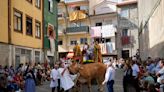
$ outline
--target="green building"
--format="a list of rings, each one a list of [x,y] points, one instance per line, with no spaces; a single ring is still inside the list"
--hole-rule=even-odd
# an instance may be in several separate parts
[[[49,60],[52,65],[58,58],[58,48],[57,44],[58,40],[58,30],[57,32],[58,26],[57,11],[57,5],[59,1],[60,0],[43,0],[44,2],[43,7],[44,5],[43,14],[44,12],[43,17],[43,24],[44,34],[43,32],[44,36],[43,34],[44,41],[43,39],[44,43],[43,41],[44,55],[45,57],[43,58],[48,59],[48,62]]]

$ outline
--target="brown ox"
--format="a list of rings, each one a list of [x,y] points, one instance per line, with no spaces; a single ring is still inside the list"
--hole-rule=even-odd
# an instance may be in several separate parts
[[[106,67],[103,63],[93,63],[81,65],[76,63],[73,63],[71,66],[70,64],[69,71],[75,74],[79,74],[79,76],[77,80],[80,84],[82,84],[87,83],[89,88],[89,92],[91,92],[91,80],[96,79],[96,80],[98,84],[100,92],[101,91],[103,91],[103,87],[102,82],[103,82],[105,77]]]

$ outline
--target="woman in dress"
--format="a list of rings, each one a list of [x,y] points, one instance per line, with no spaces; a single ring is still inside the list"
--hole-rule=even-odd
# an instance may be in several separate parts
[[[25,92],[36,92],[35,88],[36,84],[35,76],[33,71],[31,67],[29,65],[26,70],[25,76],[26,74],[25,79]]]

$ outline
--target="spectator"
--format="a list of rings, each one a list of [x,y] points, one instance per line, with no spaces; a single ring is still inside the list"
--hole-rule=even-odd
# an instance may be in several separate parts
[[[58,79],[59,73],[57,69],[58,69],[58,65],[56,64],[55,63],[53,70],[52,68],[50,76],[51,80],[50,87],[52,88],[52,92],[55,92],[55,90],[58,85]],[[61,90],[59,89],[58,89],[58,92]]]
[[[105,79],[102,84],[105,85],[103,84],[107,83],[108,92],[114,92],[113,88],[115,75],[115,71],[114,67],[113,67],[111,62],[106,66],[108,67],[106,71],[105,78]]]
[[[129,89],[132,84],[132,69],[130,65],[130,63],[126,63],[125,66],[125,71],[123,79],[123,84],[124,92],[130,92],[130,90],[128,90],[128,87]]]
[[[25,92],[36,92],[35,88],[36,82],[34,74],[34,72],[33,72],[31,67],[29,66],[28,65],[25,75],[26,75],[25,84]]]
[[[140,73],[139,67],[136,63],[136,61],[132,61],[132,71],[133,81],[133,85],[136,90],[136,92],[140,92],[139,83],[138,77],[139,71]]]

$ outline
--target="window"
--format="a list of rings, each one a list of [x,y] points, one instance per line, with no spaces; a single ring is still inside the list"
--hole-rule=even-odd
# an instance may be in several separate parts
[[[39,21],[36,21],[35,26],[35,37],[40,38],[41,38],[41,25]]]
[[[49,0],[48,2],[49,6],[49,11],[52,12],[53,12],[53,0]]]
[[[108,38],[107,37],[106,42],[111,42],[111,40],[112,39]]]
[[[61,40],[59,40],[58,43],[58,45],[63,45],[63,41]]]
[[[40,51],[35,51],[35,62],[38,62],[36,63],[40,62]]]
[[[80,41],[81,44],[85,44],[87,42],[87,38],[81,38]]]
[[[70,43],[70,45],[75,45],[77,42],[77,40],[71,40]]]
[[[32,35],[32,18],[28,17],[26,17],[26,34],[28,35]]]
[[[128,36],[128,29],[123,29],[122,32],[122,36]]]
[[[35,3],[36,7],[40,9],[41,7],[41,0],[35,0]]]
[[[102,22],[98,22],[100,23],[96,23],[96,26],[102,26]]]
[[[22,32],[22,25],[23,27],[22,22],[22,14],[20,12],[16,11],[14,11],[14,30],[21,32]]]
[[[129,16],[129,9],[122,9],[121,12],[120,16],[126,18],[130,17]]]
[[[26,0],[31,3],[32,3],[32,0]]]

